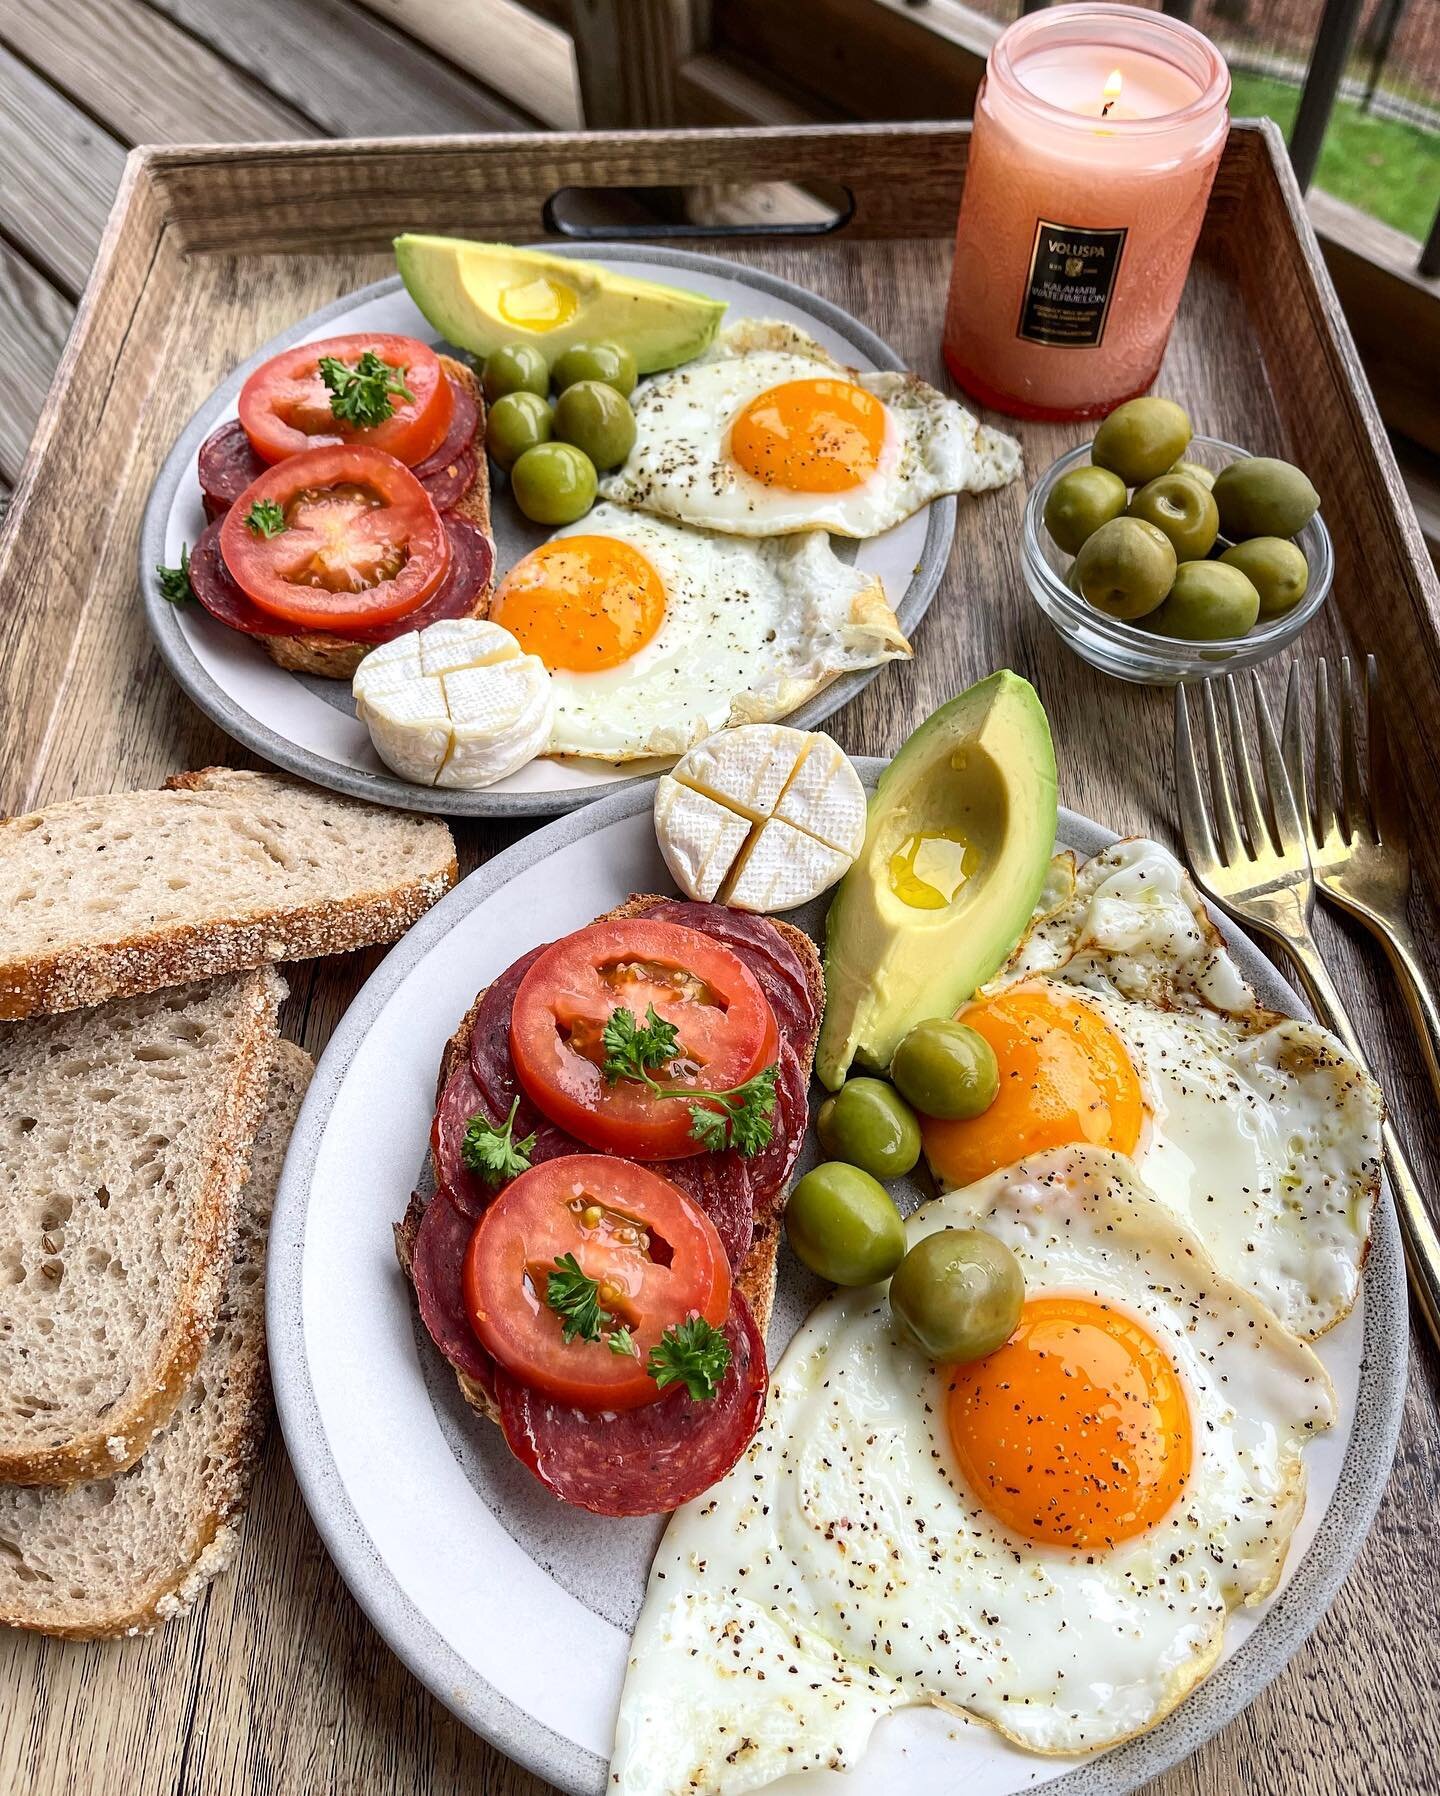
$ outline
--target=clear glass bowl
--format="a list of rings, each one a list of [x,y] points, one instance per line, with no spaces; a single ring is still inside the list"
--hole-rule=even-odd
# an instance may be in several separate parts
[[[1318,513],[1295,538],[1307,561],[1311,577],[1304,597],[1288,614],[1259,624],[1246,636],[1197,643],[1161,636],[1096,611],[1065,583],[1072,558],[1055,546],[1043,524],[1044,507],[1055,484],[1070,469],[1089,462],[1088,442],[1060,457],[1036,484],[1028,499],[1023,522],[1023,556],[1026,581],[1035,600],[1059,635],[1084,659],[1109,674],[1136,683],[1171,685],[1252,667],[1287,646],[1314,616],[1329,594],[1333,576],[1333,551],[1329,534]],[[1194,436],[1184,456],[1217,471],[1253,453],[1218,439]]]

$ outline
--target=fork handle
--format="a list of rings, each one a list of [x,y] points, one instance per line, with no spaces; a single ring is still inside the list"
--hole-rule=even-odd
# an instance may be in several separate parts
[[[1440,1346],[1440,1239],[1400,1142],[1388,1120],[1383,1123],[1382,1139],[1404,1244],[1412,1293],[1428,1324],[1432,1339]],[[1364,1067],[1369,1063],[1343,1002],[1313,941],[1308,935],[1297,940],[1288,934],[1278,937],[1297,968],[1317,1013]]]

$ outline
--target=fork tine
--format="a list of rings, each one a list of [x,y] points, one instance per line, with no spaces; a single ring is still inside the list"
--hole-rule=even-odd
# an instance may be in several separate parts
[[[1315,733],[1314,822],[1317,840],[1323,842],[1339,831],[1335,805],[1335,758],[1334,735],[1330,705],[1327,661],[1321,656],[1316,662],[1315,677]]]
[[[1304,851],[1304,830],[1299,809],[1272,720],[1265,694],[1257,672],[1251,670],[1252,694],[1259,732],[1266,793],[1273,836],[1281,854],[1298,855]],[[1287,700],[1287,730],[1289,708]]]
[[[1228,867],[1238,866],[1246,857],[1241,837],[1222,749],[1218,713],[1211,680],[1202,683],[1202,701],[1215,826],[1224,863]]]
[[[1190,725],[1186,689],[1183,684],[1177,684],[1175,691],[1175,773],[1182,828],[1187,857],[1198,876],[1217,865],[1219,859],[1213,837]]]
[[[1377,659],[1373,654],[1366,657],[1368,783],[1371,813],[1376,841],[1381,845],[1403,848],[1406,840],[1405,810],[1395,770]]]
[[[1226,710],[1231,746],[1231,752],[1240,794],[1240,803],[1251,858],[1259,858],[1273,850],[1273,841],[1260,804],[1250,743],[1240,712],[1237,684],[1233,675],[1227,675],[1224,680]]]
[[[1357,729],[1360,695],[1349,655],[1342,658],[1340,666],[1341,740],[1341,793],[1344,830],[1347,842],[1362,834],[1374,835],[1361,776]]]
[[[1289,671],[1283,720],[1283,754],[1290,788],[1295,804],[1302,833],[1308,841],[1313,839],[1313,827],[1309,796],[1303,720],[1301,712],[1300,663],[1292,663]]]

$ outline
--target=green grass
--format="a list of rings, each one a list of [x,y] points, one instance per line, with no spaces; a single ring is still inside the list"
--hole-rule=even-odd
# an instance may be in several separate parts
[[[1356,102],[1341,100],[1335,106],[1321,152],[1315,184],[1325,192],[1414,237],[1425,240],[1440,202],[1440,136],[1411,124],[1364,113]],[[1288,134],[1298,105],[1299,89],[1283,81],[1235,70],[1230,107],[1233,116],[1269,116]]]

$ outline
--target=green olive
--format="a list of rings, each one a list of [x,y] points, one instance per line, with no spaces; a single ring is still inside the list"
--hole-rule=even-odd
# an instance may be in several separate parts
[[[1162,606],[1144,619],[1144,627],[1152,632],[1188,641],[1208,641],[1244,636],[1257,622],[1260,604],[1258,591],[1242,571],[1221,561],[1190,561],[1179,565],[1172,587]]]
[[[949,1120],[977,1117],[989,1108],[998,1093],[998,1066],[992,1046],[972,1027],[950,1019],[929,1019],[914,1026],[896,1047],[889,1072],[896,1087],[916,1110],[927,1116]]]
[[[1074,568],[1078,589],[1089,605],[1115,619],[1135,620],[1155,610],[1164,600],[1175,574],[1178,559],[1167,536],[1152,524],[1137,518],[1121,517],[1104,524],[1082,547]]]
[[[903,1219],[886,1189],[868,1173],[855,1166],[835,1161],[817,1165],[799,1181],[791,1194],[785,1212],[788,1237],[794,1251],[807,1267],[832,1283],[849,1286],[867,1285],[890,1276],[906,1251]]]
[[[612,387],[601,382],[586,380],[571,384],[560,393],[555,405],[554,432],[556,437],[581,449],[600,471],[618,467],[630,452],[636,437],[635,418],[627,400]]]
[[[1067,553],[1074,554],[1099,527],[1124,511],[1127,497],[1124,481],[1108,470],[1092,466],[1080,466],[1070,470],[1057,481],[1046,501],[1043,517],[1045,527],[1054,542]]]
[[[1219,557],[1221,562],[1239,569],[1250,581],[1259,595],[1259,617],[1264,618],[1278,617],[1292,610],[1304,596],[1309,584],[1309,569],[1304,555],[1292,541],[1277,537],[1255,537],[1228,549]]]
[[[1200,483],[1208,491],[1213,489],[1216,477],[1215,471],[1195,461],[1183,459],[1176,462],[1168,471],[1173,474],[1182,474]]]
[[[544,354],[532,344],[519,342],[496,347],[485,360],[482,372],[482,387],[486,403],[490,404],[511,393],[525,391],[544,397],[549,392],[550,370]]]
[[[900,1177],[912,1170],[919,1158],[921,1143],[919,1125],[913,1112],[892,1087],[879,1079],[858,1077],[848,1080],[839,1093],[823,1102],[815,1121],[821,1147],[830,1159],[847,1162],[882,1180]]]
[[[533,522],[546,525],[564,525],[584,516],[594,502],[597,484],[595,467],[580,450],[567,443],[547,442],[528,449],[517,459],[510,473],[515,500],[522,513]]]
[[[624,397],[628,397],[635,387],[637,376],[635,357],[627,347],[610,341],[573,343],[556,361],[553,376],[557,391],[563,391],[577,382],[594,381],[607,385]]]
[[[1260,536],[1293,537],[1308,523],[1320,505],[1320,497],[1306,475],[1299,468],[1276,458],[1260,457],[1237,461],[1219,472],[1213,489],[1223,534],[1234,543]]]
[[[1156,478],[1137,490],[1127,507],[1127,515],[1144,520],[1162,531],[1171,544],[1178,561],[1200,559],[1207,555],[1219,532],[1218,508],[1209,490],[1186,475],[1171,472]]]
[[[1014,1252],[997,1237],[981,1230],[942,1228],[922,1239],[907,1252],[892,1276],[889,1295],[892,1314],[923,1352],[940,1364],[964,1363],[981,1358],[1002,1346],[1018,1325],[1024,1301],[1024,1278]]]
[[[551,408],[546,399],[528,390],[521,390],[501,396],[489,407],[486,425],[486,447],[492,459],[503,469],[509,470],[518,458],[529,449],[550,440],[553,426]]]
[[[1115,473],[1129,486],[1141,486],[1167,471],[1188,447],[1193,433],[1189,417],[1177,403],[1158,397],[1141,397],[1117,406],[1101,423],[1091,448],[1092,463]]]

